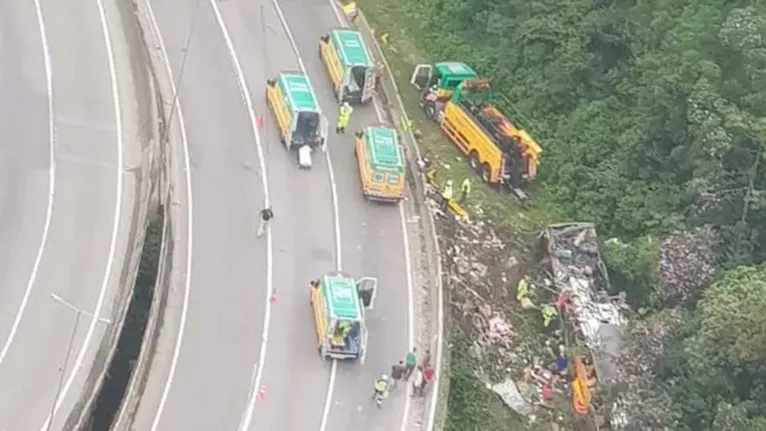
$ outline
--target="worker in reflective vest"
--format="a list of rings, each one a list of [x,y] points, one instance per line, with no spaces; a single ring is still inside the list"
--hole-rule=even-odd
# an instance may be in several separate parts
[[[553,306],[549,305],[545,305],[542,309],[543,325],[547,328],[553,320],[558,314],[557,310]]]
[[[350,120],[351,115],[353,111],[353,109],[348,102],[344,102],[341,107],[336,127],[336,133],[340,134],[345,132],[345,130]]]
[[[471,182],[469,178],[465,178],[461,185],[461,192],[459,200],[458,200],[460,204],[463,204],[470,193],[471,191]]]
[[[448,180],[442,192],[442,211],[446,211],[450,200],[453,198],[453,185],[452,180]]]

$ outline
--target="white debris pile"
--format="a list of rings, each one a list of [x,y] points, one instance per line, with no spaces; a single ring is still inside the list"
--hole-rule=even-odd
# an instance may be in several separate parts
[[[624,334],[627,323],[626,312],[628,308],[623,294],[611,296],[609,281],[605,265],[599,253],[595,226],[591,223],[569,223],[548,226],[543,232],[553,277],[553,284],[558,295],[557,302],[564,305],[563,317],[576,342],[584,344],[593,354],[598,380],[603,382],[617,378],[617,360],[623,344]]]
[[[516,334],[507,314],[509,301],[508,280],[508,272],[512,270],[514,265],[509,265],[509,256],[505,244],[491,226],[475,219],[470,223],[453,222],[449,219],[450,227],[455,228],[450,233],[451,241],[445,241],[444,253],[445,267],[450,272],[450,305],[463,316],[457,322],[472,340],[471,353],[482,366],[482,373],[494,381],[506,378],[512,368],[520,362],[519,356],[513,350],[518,348]]]

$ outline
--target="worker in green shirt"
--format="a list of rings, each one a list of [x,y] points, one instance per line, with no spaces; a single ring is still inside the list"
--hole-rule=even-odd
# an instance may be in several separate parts
[[[412,350],[407,354],[405,364],[405,377],[404,375],[405,380],[408,380],[413,372],[417,364],[416,348],[414,346]]]

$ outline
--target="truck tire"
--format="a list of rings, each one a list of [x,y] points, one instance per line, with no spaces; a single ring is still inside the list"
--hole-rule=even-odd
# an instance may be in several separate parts
[[[437,108],[435,103],[431,101],[427,101],[424,106],[424,110],[427,117],[433,121],[437,121],[438,115],[438,113]]]
[[[469,166],[477,173],[481,174],[482,167],[478,154],[475,150],[472,150],[469,154]]]
[[[481,170],[480,174],[482,179],[485,183],[491,183],[491,168],[487,163],[483,163],[481,166]]]

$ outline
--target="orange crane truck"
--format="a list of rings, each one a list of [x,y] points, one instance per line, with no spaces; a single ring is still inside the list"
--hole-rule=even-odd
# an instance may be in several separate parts
[[[520,200],[526,200],[526,195],[521,189],[522,182],[535,179],[542,149],[525,131],[515,126],[490,102],[491,84],[488,79],[480,79],[474,70],[463,62],[441,62],[433,65],[423,64],[416,66],[410,82],[422,91],[421,103],[428,117],[436,121],[444,132],[468,159],[470,165],[487,183],[507,186]]]

